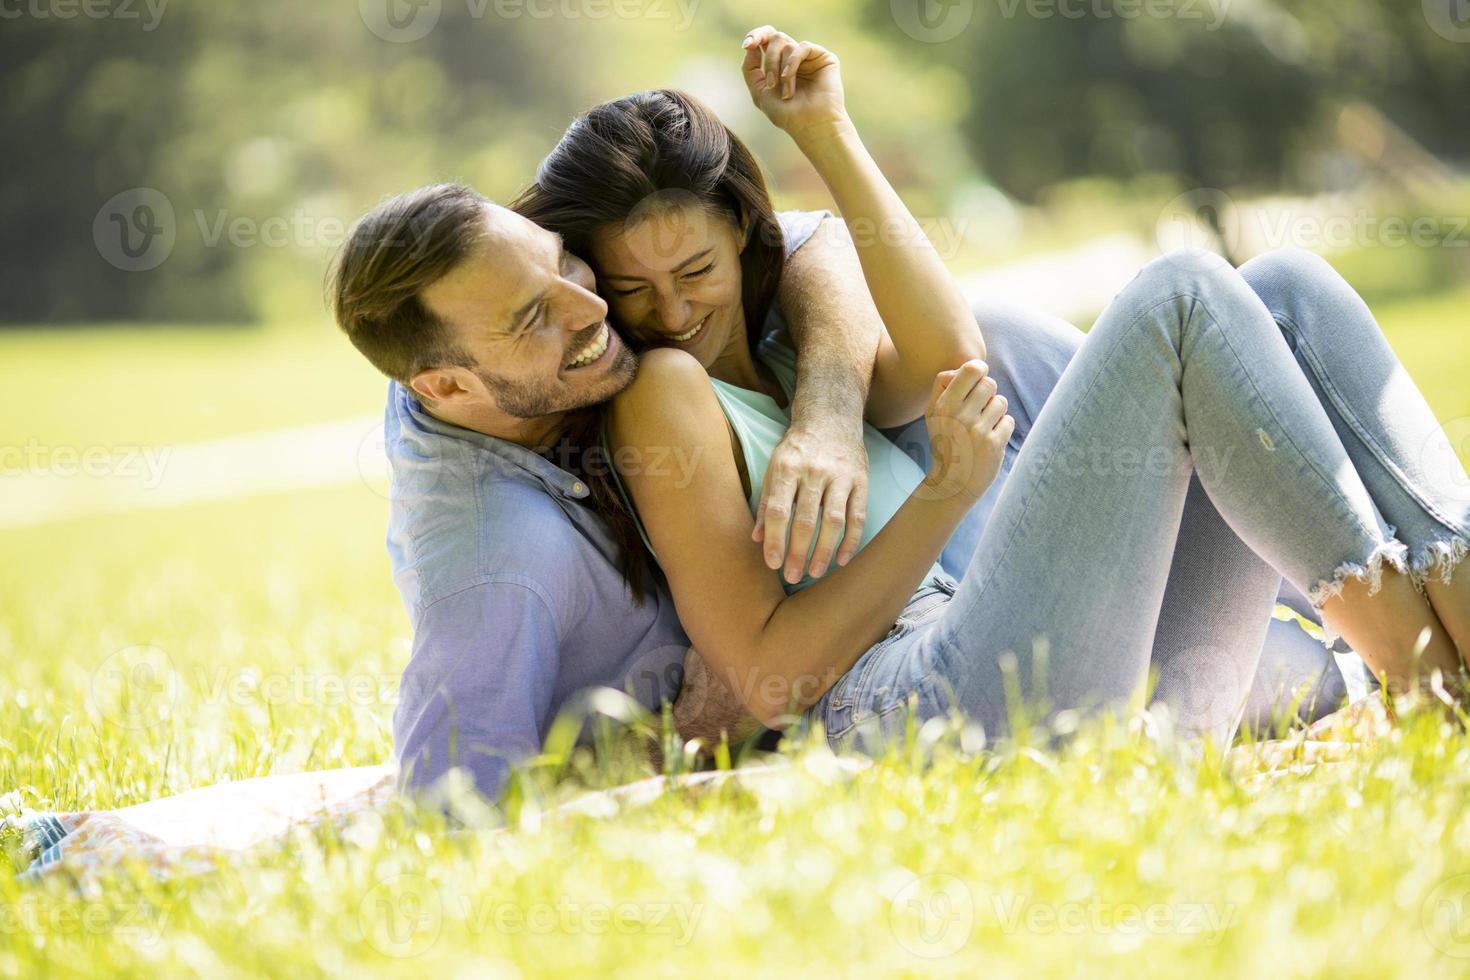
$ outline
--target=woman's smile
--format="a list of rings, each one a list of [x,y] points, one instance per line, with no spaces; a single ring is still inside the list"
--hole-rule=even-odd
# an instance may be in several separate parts
[[[663,340],[674,345],[683,347],[692,346],[694,342],[703,336],[707,324],[713,312],[706,314],[698,320],[685,332],[677,334],[660,334]]]

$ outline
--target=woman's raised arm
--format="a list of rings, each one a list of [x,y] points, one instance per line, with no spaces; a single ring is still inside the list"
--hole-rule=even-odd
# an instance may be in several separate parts
[[[870,292],[889,335],[879,347],[871,396],[891,401],[884,414],[895,415],[897,406],[907,406],[911,418],[921,413],[935,374],[986,354],[982,335],[968,304],[927,237],[864,146],[846,111],[838,60],[831,52],[811,42],[797,41],[767,25],[750,32],[744,40],[742,72],[753,101],[772,122],[792,136],[827,185],[844,218]]]

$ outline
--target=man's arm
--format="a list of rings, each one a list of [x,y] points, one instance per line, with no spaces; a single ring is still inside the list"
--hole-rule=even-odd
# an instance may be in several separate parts
[[[767,728],[750,713],[736,694],[706,663],[692,646],[685,657],[682,686],[672,708],[672,720],[679,737],[686,743],[698,740],[704,748],[702,754],[707,755],[725,740],[732,746],[748,742]]]
[[[539,751],[553,708],[553,689],[559,661],[558,633],[553,612],[537,593],[520,584],[493,581],[473,586],[428,605],[415,624],[412,658],[403,675],[394,722],[394,750],[400,764],[402,789],[416,795],[429,789],[452,768],[466,769],[478,792],[493,802],[503,794],[511,766]]]
[[[766,564],[773,569],[784,567],[787,581],[800,581],[804,564],[814,578],[826,573],[834,556],[844,566],[858,549],[865,522],[868,471],[862,424],[881,327],[849,242],[844,245],[841,222],[828,216],[787,259],[777,295],[797,357],[796,388],[790,409],[792,424],[771,457],[756,514],[755,540],[763,542]],[[805,561],[815,536],[817,543],[809,564]],[[817,527],[819,510],[823,514],[822,527]]]

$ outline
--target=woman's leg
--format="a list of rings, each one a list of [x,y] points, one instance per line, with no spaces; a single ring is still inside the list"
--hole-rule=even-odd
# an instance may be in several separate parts
[[[955,599],[923,635],[936,671],[932,686],[951,688],[961,706],[993,730],[1007,722],[1002,653],[1015,654],[1019,693],[1058,709],[1122,703],[1137,692],[1147,672],[1193,469],[1224,520],[1249,547],[1319,601],[1355,580],[1362,583],[1340,624],[1350,643],[1397,675],[1408,676],[1407,651],[1422,627],[1438,625],[1408,583],[1389,566],[1403,563],[1404,546],[1393,538],[1265,306],[1227,263],[1191,256],[1159,260],[1146,267],[1104,314],[1035,423]],[[1220,687],[1252,672],[1238,662],[1211,662],[1190,670],[1198,683]],[[1455,654],[1441,628],[1425,654],[1434,665],[1448,667]],[[1160,663],[1161,675],[1176,672],[1172,663]]]
[[[1298,593],[1236,537],[1195,481],[1188,497],[1159,626],[1154,639],[1155,663],[1183,666],[1193,657],[1208,656],[1244,666],[1255,661],[1252,648],[1261,636],[1258,671],[1211,693],[1176,667],[1160,678],[1157,699],[1175,704],[1180,697],[1212,721],[1206,726],[1211,733],[1225,738],[1244,703],[1248,720],[1297,708],[1311,716],[1324,704],[1335,710],[1334,693],[1344,688],[1334,660],[1325,650],[1312,650],[1313,639],[1296,624],[1261,616],[1261,594],[1272,582],[1285,596]],[[957,577],[963,576],[1028,433],[1086,335],[1069,322],[1023,308],[980,299],[972,307],[985,336],[989,369],[1017,422],[997,479],[953,535],[940,560],[944,568]],[[927,469],[929,446],[923,419],[887,435]],[[1298,613],[1310,619],[1316,616],[1303,597]],[[1320,692],[1304,701],[1296,696],[1303,689]]]
[[[1286,724],[1297,722],[1310,724],[1340,709],[1347,703],[1353,692],[1346,673],[1339,667],[1336,656],[1294,622],[1273,619],[1268,626],[1268,636],[1252,685],[1246,695],[1240,728],[1260,738],[1278,737]],[[1371,678],[1356,675],[1360,697]],[[1361,666],[1361,661],[1353,654],[1351,663]]]
[[[1008,400],[1008,412],[1015,420],[1015,428],[1008,443],[997,479],[972,509],[951,538],[939,560],[943,568],[958,579],[965,573],[980,536],[1028,434],[1066,367],[1086,337],[1076,326],[1058,318],[1009,304],[980,299],[972,303],[972,310],[986,342],[988,372],[997,384],[997,392]],[[885,435],[927,471],[931,451],[925,421],[921,418],[905,427],[885,431]]]
[[[1470,481],[1446,432],[1391,349],[1364,301],[1323,258],[1299,249],[1284,249],[1250,260],[1239,271],[1270,312],[1312,386],[1377,507],[1408,549],[1408,567],[1463,655],[1470,655],[1470,574],[1463,559],[1470,548]]]
[[[1191,739],[1209,738],[1228,745],[1243,714],[1261,663],[1280,658],[1262,653],[1273,620],[1271,614],[1283,581],[1280,574],[1250,549],[1223,519],[1196,476],[1190,479],[1151,647],[1150,664],[1156,675],[1153,705],[1168,705],[1179,733]]]

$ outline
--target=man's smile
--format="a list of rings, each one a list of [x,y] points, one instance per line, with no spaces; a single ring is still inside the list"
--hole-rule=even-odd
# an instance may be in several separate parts
[[[590,339],[571,355],[562,367],[566,370],[573,370],[590,366],[600,360],[614,345],[611,339],[611,330],[605,321],[601,326],[594,331]]]

